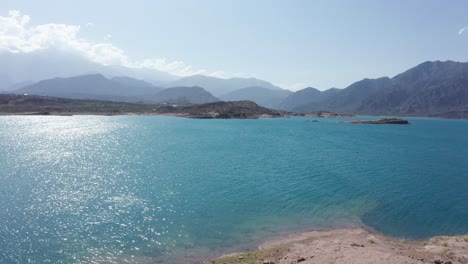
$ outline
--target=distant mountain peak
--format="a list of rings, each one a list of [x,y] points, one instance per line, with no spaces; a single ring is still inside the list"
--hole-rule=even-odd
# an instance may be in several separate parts
[[[266,81],[261,80],[253,78],[234,78],[226,79],[209,76],[201,75],[195,75],[186,77],[180,79],[166,84],[165,87],[187,86],[189,87],[194,86],[198,86],[202,87],[212,94],[216,96],[221,96],[233,91],[248,87],[258,86],[274,90],[281,90],[281,88],[274,85]]]
[[[149,86],[141,87],[131,86],[108,79],[101,74],[89,74],[65,78],[61,77],[41,81],[28,85],[14,92],[21,94],[28,93],[26,94],[36,95],[60,97],[76,99],[97,99],[102,100],[125,101],[133,102],[146,100],[156,93],[160,89],[151,85]]]
[[[296,91],[301,93],[305,92],[316,91],[320,92],[320,90],[316,88],[312,87],[307,87],[301,90]]]

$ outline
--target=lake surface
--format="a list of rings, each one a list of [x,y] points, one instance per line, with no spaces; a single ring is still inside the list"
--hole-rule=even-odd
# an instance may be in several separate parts
[[[201,120],[167,117],[143,116],[95,116],[47,117],[10,116],[0,118],[0,263],[186,263],[226,252],[252,249],[263,241],[288,233],[307,229],[366,226],[387,235],[411,239],[422,239],[437,235],[468,234],[468,120],[411,119],[408,126],[343,124],[340,119],[321,119],[317,122],[310,122],[313,118],[242,120]]]

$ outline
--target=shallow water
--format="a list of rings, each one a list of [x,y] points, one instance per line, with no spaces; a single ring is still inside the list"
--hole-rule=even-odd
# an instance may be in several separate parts
[[[187,262],[226,252],[247,249],[269,238],[303,229],[366,225],[384,234],[411,239],[422,239],[433,236],[468,233],[468,120],[411,119],[409,126],[343,124],[340,119],[320,119],[317,123],[311,118],[244,120],[201,120],[167,117],[143,116],[99,116],[41,117],[0,117],[0,263],[122,263]]]

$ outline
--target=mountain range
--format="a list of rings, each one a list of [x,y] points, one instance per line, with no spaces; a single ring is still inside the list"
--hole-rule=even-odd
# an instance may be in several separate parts
[[[151,78],[135,78],[136,74],[124,69],[117,71],[115,67],[85,65],[74,71],[70,68],[58,70],[59,75],[66,75],[89,68],[91,72],[101,70],[107,74],[86,74],[69,77],[52,78],[31,82],[17,76],[28,75],[26,70],[16,72],[14,68],[7,68],[2,60],[0,66],[0,87],[5,87],[9,85],[10,89],[16,89],[11,93],[61,97],[79,99],[93,99],[132,102],[183,104],[199,104],[220,101],[228,101],[251,100],[264,107],[302,113],[322,111],[329,111],[347,114],[413,116],[424,116],[468,118],[468,63],[449,61],[427,61],[391,78],[387,77],[360,80],[342,89],[333,88],[323,91],[310,87],[294,92],[282,89],[266,81],[253,78],[237,78],[225,79],[200,75],[196,75],[177,79],[173,76],[166,76],[158,81],[151,81]],[[52,70],[44,72],[31,74],[31,80],[54,74]],[[20,68],[21,62],[16,62],[15,67]]]
[[[130,79],[130,77],[109,79],[101,74],[91,74],[65,78],[56,78],[44,80],[26,86],[15,91],[15,93],[68,98],[75,99],[92,99],[118,101],[142,101],[153,96],[162,89],[151,85],[144,85],[136,80]]]
[[[202,87],[212,94],[216,96],[221,96],[227,94],[236,90],[248,87],[261,87],[273,90],[282,90],[281,88],[274,85],[266,81],[261,80],[253,78],[233,78],[225,79],[208,76],[200,75],[195,75],[193,76],[185,77],[175,81],[165,84],[165,87],[190,86],[197,86]]]
[[[109,79],[100,74],[91,74],[65,78],[56,78],[40,81],[22,88],[15,91],[16,94],[24,94],[59,97],[74,99],[90,99],[129,102],[159,103],[182,104],[200,104],[221,101],[212,95],[201,87],[182,87],[160,88],[142,80],[139,80],[128,77],[116,77]]]
[[[27,84],[31,84],[39,81],[59,77],[71,77],[81,75],[94,74],[99,73],[107,77],[122,76],[126,76],[138,79],[143,79],[152,84],[158,85],[164,83],[176,80],[178,77],[157,70],[139,69],[113,65],[106,66],[98,63],[93,62],[81,56],[73,55],[68,52],[62,52],[58,50],[43,50],[26,53],[18,53],[0,52],[0,91],[9,91],[17,89]]]
[[[329,111],[354,114],[369,115],[423,116],[468,118],[468,63],[448,61],[427,61],[392,78],[384,77],[376,79],[365,79],[352,84],[345,88],[337,91],[309,92],[308,100],[304,102],[303,98],[297,99],[291,96],[284,101],[289,104],[282,104],[277,108],[296,112]],[[302,90],[295,93],[297,94],[306,92]]]

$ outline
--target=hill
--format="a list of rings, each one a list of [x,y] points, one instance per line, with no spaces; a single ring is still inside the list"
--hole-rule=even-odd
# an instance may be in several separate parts
[[[217,102],[178,108],[169,106],[160,109],[160,111],[168,114],[173,112],[175,115],[193,118],[208,119],[216,118],[223,119],[237,118],[240,119],[246,119],[270,117],[288,117],[295,114],[284,111],[274,110],[262,107],[251,101],[235,101],[231,102]]]

